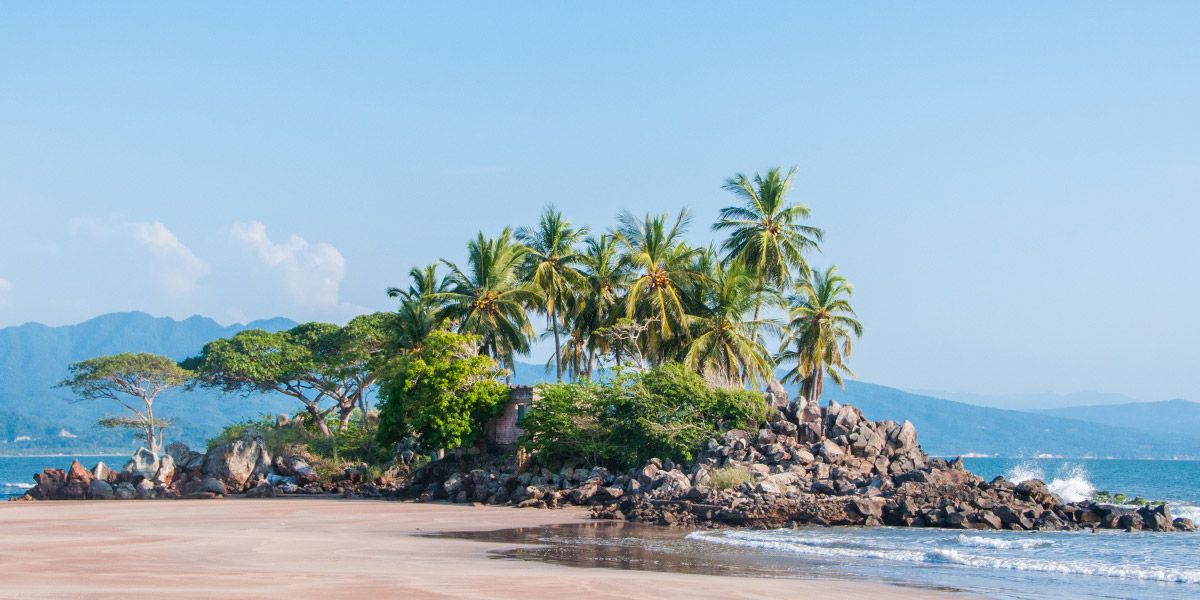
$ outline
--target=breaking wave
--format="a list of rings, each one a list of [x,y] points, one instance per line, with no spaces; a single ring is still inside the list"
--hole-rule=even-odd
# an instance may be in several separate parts
[[[974,553],[952,548],[897,549],[846,538],[814,538],[786,531],[764,532],[727,531],[723,532],[698,532],[688,535],[689,539],[731,546],[775,551],[810,556],[876,559],[898,562],[937,565],[951,565],[981,569],[1023,571],[1056,574],[1069,574],[1171,583],[1200,584],[1200,569],[1189,569],[1111,564],[1082,560],[1053,560],[1036,557],[1011,555],[997,556]],[[1000,540],[977,536],[960,536],[955,540],[962,545],[984,549],[1007,550],[1030,550],[1054,544],[1046,540]]]
[[[0,483],[0,487],[5,488],[9,488],[26,490],[34,487],[34,484],[24,483]]]
[[[1024,550],[1052,546],[1054,542],[1047,540],[1008,540],[995,537],[975,535],[958,535],[957,542],[961,545],[969,547],[1012,550]]]
[[[1080,502],[1092,498],[1096,491],[1088,476],[1087,472],[1081,465],[1063,465],[1052,479],[1048,480],[1042,468],[1035,464],[1026,462],[1014,466],[1005,473],[1006,479],[1017,484],[1032,479],[1037,479],[1046,483],[1048,488],[1066,502]]]

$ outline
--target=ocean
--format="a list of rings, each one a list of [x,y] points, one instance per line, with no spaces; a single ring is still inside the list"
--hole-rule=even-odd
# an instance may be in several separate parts
[[[830,577],[877,580],[906,585],[959,589],[988,597],[1008,599],[1067,598],[1155,599],[1200,597],[1200,533],[1032,532],[960,531],[955,530],[887,528],[816,528],[769,530],[719,530],[694,532],[681,539],[655,539],[649,536],[620,537],[616,540],[582,536],[554,540],[569,545],[635,545],[661,558],[654,562],[692,561],[699,556],[726,565],[737,565],[740,572],[802,577]],[[1101,490],[1168,501],[1172,514],[1200,521],[1200,461],[1137,461],[1129,460],[965,458],[966,468],[988,479],[1000,474],[1015,481],[1033,477],[1045,480],[1065,500],[1082,500]],[[0,494],[20,494],[32,484],[31,474],[45,466],[66,468],[72,457],[0,457]],[[78,457],[89,468],[101,459],[118,469],[126,460],[119,456]]]

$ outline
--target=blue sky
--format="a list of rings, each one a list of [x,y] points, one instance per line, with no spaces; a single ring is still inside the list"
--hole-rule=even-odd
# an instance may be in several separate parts
[[[200,312],[226,322],[271,316],[340,320],[360,311],[390,308],[383,288],[402,283],[408,268],[443,256],[459,261],[469,235],[529,222],[550,201],[581,223],[604,228],[619,209],[660,212],[692,207],[697,242],[728,198],[719,185],[734,172],[798,165],[796,196],[829,235],[816,265],[835,263],[856,285],[856,304],[868,330],[852,362],[863,380],[906,387],[996,393],[1098,389],[1147,399],[1200,396],[1200,281],[1195,263],[1200,256],[1200,45],[1194,41],[1200,6],[1193,3],[866,3],[838,8],[781,4],[536,5],[256,4],[9,6],[0,25],[0,327],[34,320],[59,325],[120,309],[181,317]]]

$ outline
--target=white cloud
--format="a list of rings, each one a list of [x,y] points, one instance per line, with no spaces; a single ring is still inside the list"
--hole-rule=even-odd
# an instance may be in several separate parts
[[[9,281],[3,278],[0,278],[0,306],[5,305],[7,301],[13,286]]]
[[[152,259],[152,276],[160,287],[169,294],[178,296],[193,293],[198,280],[209,273],[209,265],[200,259],[167,228],[160,222],[136,222],[129,225],[134,240]]]
[[[248,223],[235,222],[231,228],[233,237],[255,251],[260,262],[278,272],[287,293],[298,306],[308,309],[324,309],[337,308],[339,304],[340,287],[345,275],[345,261],[341,253],[333,246],[327,243],[312,244],[297,235],[293,235],[284,243],[276,243],[270,240],[264,223],[255,221]]]

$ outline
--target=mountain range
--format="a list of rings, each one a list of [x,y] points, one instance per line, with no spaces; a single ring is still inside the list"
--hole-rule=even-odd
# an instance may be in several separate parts
[[[137,312],[107,314],[76,325],[58,327],[30,324],[0,329],[0,454],[124,452],[137,446],[128,432],[95,428],[97,418],[118,413],[105,402],[74,402],[69,392],[53,386],[66,376],[70,362],[117,352],[154,352],[180,360],[196,353],[209,341],[254,328],[280,331],[296,324],[285,317],[227,326],[198,315],[181,321]],[[827,384],[825,397],[860,407],[869,419],[912,420],[928,453],[938,455],[970,454],[1027,457],[1050,455],[1077,457],[1154,458],[1200,457],[1200,404],[1183,400],[1063,407],[1037,411],[1011,410],[965,403],[863,382],[848,381],[844,390]],[[225,395],[210,391],[176,392],[161,398],[158,413],[175,421],[167,435],[197,446],[232,422],[261,415],[295,411],[296,407],[288,398],[268,395]],[[529,385],[553,379],[542,366],[518,363],[513,381]]]

